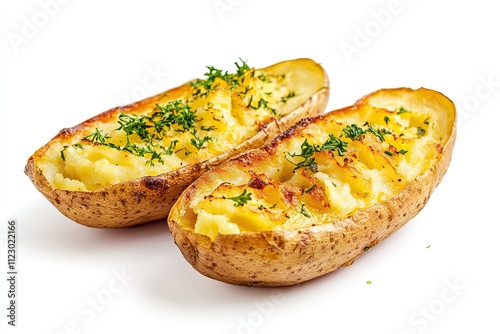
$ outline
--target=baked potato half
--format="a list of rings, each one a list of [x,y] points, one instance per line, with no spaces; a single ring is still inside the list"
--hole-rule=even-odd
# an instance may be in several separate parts
[[[25,171],[39,191],[63,214],[76,222],[87,226],[111,228],[131,226],[166,218],[171,207],[183,190],[203,173],[238,153],[261,146],[304,117],[323,113],[330,93],[328,78],[322,67],[311,59],[297,59],[282,62],[260,69],[251,68],[245,61],[236,62],[236,70],[233,74],[208,65],[204,79],[197,79],[163,93],[123,107],[118,107],[100,114],[76,126],[64,129],[28,159]]]
[[[454,104],[441,93],[423,88],[419,89],[398,88],[379,90],[360,99],[352,106],[301,121],[263,147],[246,152],[222,164],[203,175],[187,188],[169,213],[168,224],[175,242],[186,259],[199,272],[209,277],[232,284],[255,286],[286,286],[306,281],[351,264],[368,249],[393,233],[416,215],[424,207],[434,189],[442,179],[450,162],[456,134]]]

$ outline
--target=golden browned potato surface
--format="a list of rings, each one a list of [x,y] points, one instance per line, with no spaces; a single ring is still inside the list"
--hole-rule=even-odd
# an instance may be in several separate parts
[[[93,227],[125,227],[165,218],[181,192],[202,173],[232,156],[252,148],[259,147],[302,118],[322,113],[328,100],[329,86],[327,75],[319,64],[309,59],[298,59],[281,62],[261,69],[251,68],[245,61],[235,62],[236,69],[232,74],[208,65],[204,79],[198,79],[136,103],[106,111],[76,126],[64,129],[28,159],[25,171],[39,191],[62,213],[78,223]]]
[[[352,106],[320,116],[303,120],[263,147],[250,151],[224,163],[203,175],[186,189],[172,209],[168,221],[175,241],[185,258],[203,275],[232,284],[268,286],[290,285],[306,281],[350,264],[367,249],[387,237],[415,216],[424,206],[448,169],[455,140],[455,108],[452,102],[441,93],[423,88],[416,90],[401,88],[380,90],[362,98]]]

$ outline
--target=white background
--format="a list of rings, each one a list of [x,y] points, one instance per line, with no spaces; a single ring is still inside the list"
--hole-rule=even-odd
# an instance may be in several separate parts
[[[500,97],[500,18],[493,1],[433,1],[429,0],[299,1],[231,0],[168,1],[154,0],[129,1],[28,0],[22,1],[1,1],[1,83],[1,226],[0,325],[2,333],[161,333],[301,333],[308,332],[368,333],[499,333],[500,281],[497,274],[499,222],[494,213],[498,203],[498,165],[491,159],[499,152],[498,137]],[[272,289],[231,286],[206,278],[190,267],[174,244],[165,221],[117,231],[86,228],[66,219],[38,192],[22,171],[28,157],[61,130],[117,105],[164,91],[205,73],[205,64],[232,70],[239,56],[259,68],[283,60],[307,56],[322,64],[330,76],[331,90],[328,111],[349,105],[362,96],[380,88],[422,86],[440,91],[453,100],[459,111],[458,137],[450,169],[423,211],[399,231],[356,261],[352,266],[292,288]],[[9,218],[18,219],[18,291],[17,327],[7,326],[6,225]]]

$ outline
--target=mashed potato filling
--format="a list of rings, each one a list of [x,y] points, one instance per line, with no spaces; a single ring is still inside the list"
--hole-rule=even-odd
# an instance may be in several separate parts
[[[264,128],[266,124],[293,111],[315,92],[319,87],[298,81],[294,72],[285,70],[279,73],[251,68],[244,61],[236,64],[238,72],[230,74],[209,66],[205,79],[193,81],[181,96],[169,98],[168,94],[158,103],[130,112],[124,109],[114,113],[111,119],[93,124],[91,128],[87,128],[69,143],[59,142],[51,146],[40,163],[40,167],[46,177],[56,188],[68,190],[93,191],[119,183],[145,176],[153,176],[169,172],[191,164],[206,160],[228,151],[250,138]],[[233,231],[224,227],[221,219],[219,231]]]
[[[246,178],[238,183],[223,182],[209,194],[192,200],[190,207],[197,216],[194,232],[209,236],[212,240],[220,233],[224,234],[295,229],[342,219],[385,200],[398,193],[433,163],[438,155],[440,135],[433,125],[431,113],[411,110],[402,105],[392,109],[380,108],[367,105],[355,112],[332,114],[320,121],[308,124],[306,128],[300,130],[300,134],[285,138],[280,145],[280,153],[265,162],[265,167],[245,167]]]

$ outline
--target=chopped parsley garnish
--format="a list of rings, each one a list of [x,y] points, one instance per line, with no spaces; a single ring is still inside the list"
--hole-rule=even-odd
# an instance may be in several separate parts
[[[314,172],[318,172],[317,164],[312,156],[315,152],[319,152],[318,147],[310,144],[306,138],[301,145],[301,154],[293,153],[288,153],[289,156],[293,158],[296,157],[300,157],[304,159],[297,163],[292,162],[285,157],[288,161],[292,163],[296,166],[294,169],[295,170],[302,167],[308,167]]]
[[[347,147],[348,143],[343,141],[334,135],[333,134],[329,134],[329,139],[322,144],[320,151],[332,151],[332,152],[336,150],[339,156],[343,156],[347,151],[346,147]]]
[[[237,62],[233,63],[236,65],[237,69],[235,76],[240,77],[244,75],[247,71],[251,70],[246,61],[244,61],[240,58],[239,58],[242,64],[241,65]]]
[[[128,138],[134,134],[139,136],[141,140],[153,145],[153,140],[162,140],[170,128],[177,132],[184,132],[192,130],[195,123],[199,121],[194,111],[192,111],[188,105],[179,100],[171,101],[164,105],[156,105],[154,111],[151,115],[139,115],[127,114],[121,111],[117,122],[119,126],[116,130],[123,130]]]
[[[199,150],[203,148],[207,142],[216,138],[208,136],[199,137],[195,128],[195,123],[200,121],[197,117],[195,111],[192,111],[188,105],[180,100],[175,100],[163,105],[156,105],[152,114],[142,115],[127,114],[120,110],[117,122],[119,126],[116,130],[125,132],[125,145],[119,145],[110,141],[111,137],[107,134],[103,134],[98,128],[92,133],[81,138],[85,140],[119,150],[123,150],[140,157],[149,157],[146,163],[153,167],[155,161],[164,164],[163,155],[172,155],[179,140],[174,140],[169,143],[167,147],[163,145],[163,140],[167,134],[168,130],[173,130],[176,132],[189,132],[192,136],[190,143]],[[139,136],[140,143],[132,143],[133,136]],[[205,131],[210,131],[216,128],[212,126],[208,127],[200,127]],[[61,156],[64,161],[64,153],[65,147],[61,152]],[[185,155],[192,154],[187,149]]]
[[[385,115],[384,120],[387,125],[390,121],[390,118],[387,116],[386,117]]]
[[[369,132],[376,136],[381,142],[383,142],[385,141],[384,136],[392,133],[392,132],[384,128],[381,128],[375,129],[371,123],[368,123],[364,125],[368,125],[368,130],[367,128],[366,132]]]
[[[296,166],[294,169],[295,170],[302,167],[308,167],[314,172],[318,172],[318,167],[314,157],[313,156],[314,152],[329,151],[333,152],[336,151],[339,156],[343,156],[347,151],[347,143],[341,140],[333,134],[329,134],[329,137],[321,146],[317,145],[311,145],[306,138],[301,145],[301,153],[288,153],[288,156],[292,158],[297,157],[301,157],[303,160],[297,163],[290,161],[285,155],[285,158]]]
[[[351,139],[352,140],[359,140],[361,136],[365,134],[366,131],[361,128],[355,124],[350,124],[352,125],[348,125],[342,129],[343,135],[347,138]]]
[[[218,129],[214,126],[204,127],[206,126],[201,126],[201,130],[206,131],[213,131]]]
[[[60,155],[62,160],[65,161],[65,157],[64,153],[65,151],[68,147],[68,145],[64,145],[62,150],[60,151]]]
[[[247,189],[244,189],[242,193],[240,195],[233,197],[227,198],[235,202],[234,205],[236,207],[242,206],[252,199],[251,196],[252,194],[248,192],[247,193]]]
[[[301,210],[301,214],[308,218],[311,218],[311,216],[309,212],[307,210],[304,203],[303,205],[302,203]]]
[[[122,130],[126,133],[127,137],[134,134],[138,135],[143,141],[148,138],[153,134],[149,132],[148,128],[153,126],[148,124],[145,119],[147,118],[136,115],[126,114],[121,111],[117,121],[120,126],[117,130]]]
[[[315,184],[305,190],[305,193],[309,193],[311,191],[318,186],[316,185],[318,184]]]
[[[225,72],[212,66],[205,66],[209,70],[204,74],[206,79],[198,79],[194,82],[191,82],[190,85],[195,89],[193,95],[198,95],[205,96],[210,92],[218,88],[218,84],[216,84],[216,80],[220,79],[226,82],[230,87],[230,89],[236,88],[242,85],[243,78],[248,71],[254,71],[254,69],[248,66],[247,62],[243,61],[240,57],[241,64],[235,62],[237,69],[236,74],[231,74],[226,71]]]
[[[212,66],[207,66],[208,72],[205,73],[206,79],[198,79],[193,83],[190,84],[195,88],[198,89],[197,94],[200,88],[204,88],[208,92],[213,90],[219,87],[215,84],[215,80],[219,78],[227,82],[232,85],[238,82],[232,78],[235,77],[227,72],[227,71],[223,73],[223,71]]]
[[[295,165],[294,171],[299,168],[304,167],[309,167],[314,173],[318,171],[318,165],[313,155],[317,152],[325,151],[336,152],[338,156],[343,156],[347,151],[348,143],[342,140],[341,138],[347,138],[353,140],[360,140],[365,133],[370,133],[377,137],[381,143],[385,141],[385,136],[394,133],[390,130],[382,127],[376,128],[371,123],[367,122],[361,127],[356,124],[349,124],[342,128],[342,132],[338,138],[333,134],[329,134],[329,138],[321,145],[310,144],[306,138],[301,145],[301,153],[288,153],[284,156],[288,161]],[[398,150],[390,144],[391,150],[385,150],[384,153],[389,156],[394,156],[397,154],[405,154],[409,151],[402,149]],[[425,134],[427,132],[422,128],[417,126],[417,134],[420,136]],[[291,161],[289,158],[301,157],[303,159],[297,162]],[[313,187],[307,190],[305,192],[311,191]],[[388,121],[387,115],[385,120]]]
[[[169,129],[175,126],[177,127],[176,131],[182,132],[191,130],[195,123],[199,121],[194,111],[185,103],[180,100],[176,100],[167,103],[166,105],[156,105],[155,112],[150,116],[145,115],[144,118],[153,124],[156,132],[160,134],[164,134],[165,127]]]
[[[214,137],[206,136],[202,138],[201,138],[197,136],[197,132],[198,131],[194,130],[191,132],[193,136],[190,141],[193,146],[194,146],[199,150],[203,148],[204,144],[209,142],[210,141],[214,141],[215,139]]]
[[[402,149],[400,150],[395,152],[386,150],[385,152],[384,150],[384,153],[390,156],[394,156],[396,154],[401,154],[403,155],[407,153],[409,151]]]
[[[258,102],[257,106],[252,105],[253,97],[253,95],[251,95],[250,98],[250,100],[247,106],[255,110],[260,109],[258,108],[265,107],[263,108],[270,111],[274,114],[276,114],[276,109],[272,108],[267,104],[270,103],[262,98],[258,101]]]
[[[289,93],[285,96],[281,97],[281,98],[280,102],[285,103],[289,100],[288,99],[292,98],[296,96],[295,91],[294,93],[293,91]]]
[[[401,106],[398,110],[397,113],[398,115],[403,113],[407,113],[411,111],[406,110],[405,108]]]
[[[368,132],[374,134],[382,143],[384,140],[384,136],[392,133],[391,131],[384,128],[379,128],[375,129],[371,123],[366,122],[363,126],[365,127],[368,126],[368,128],[364,129],[355,124],[348,125],[342,129],[343,136],[352,140],[359,140],[364,134]]]
[[[103,135],[97,127],[95,132],[83,137],[83,140],[88,140],[92,142],[93,143],[105,144],[106,140],[110,138],[111,137],[107,134]]]
[[[68,145],[64,145],[62,150],[60,152],[60,156],[63,161],[67,160],[66,159],[64,152],[66,151],[69,146]],[[77,143],[70,146],[76,147],[82,149],[83,149],[83,146],[79,143]]]
[[[265,82],[270,83],[268,82],[272,82],[271,81],[267,75],[266,77],[266,75],[262,73],[258,75],[257,78],[262,81]]]

